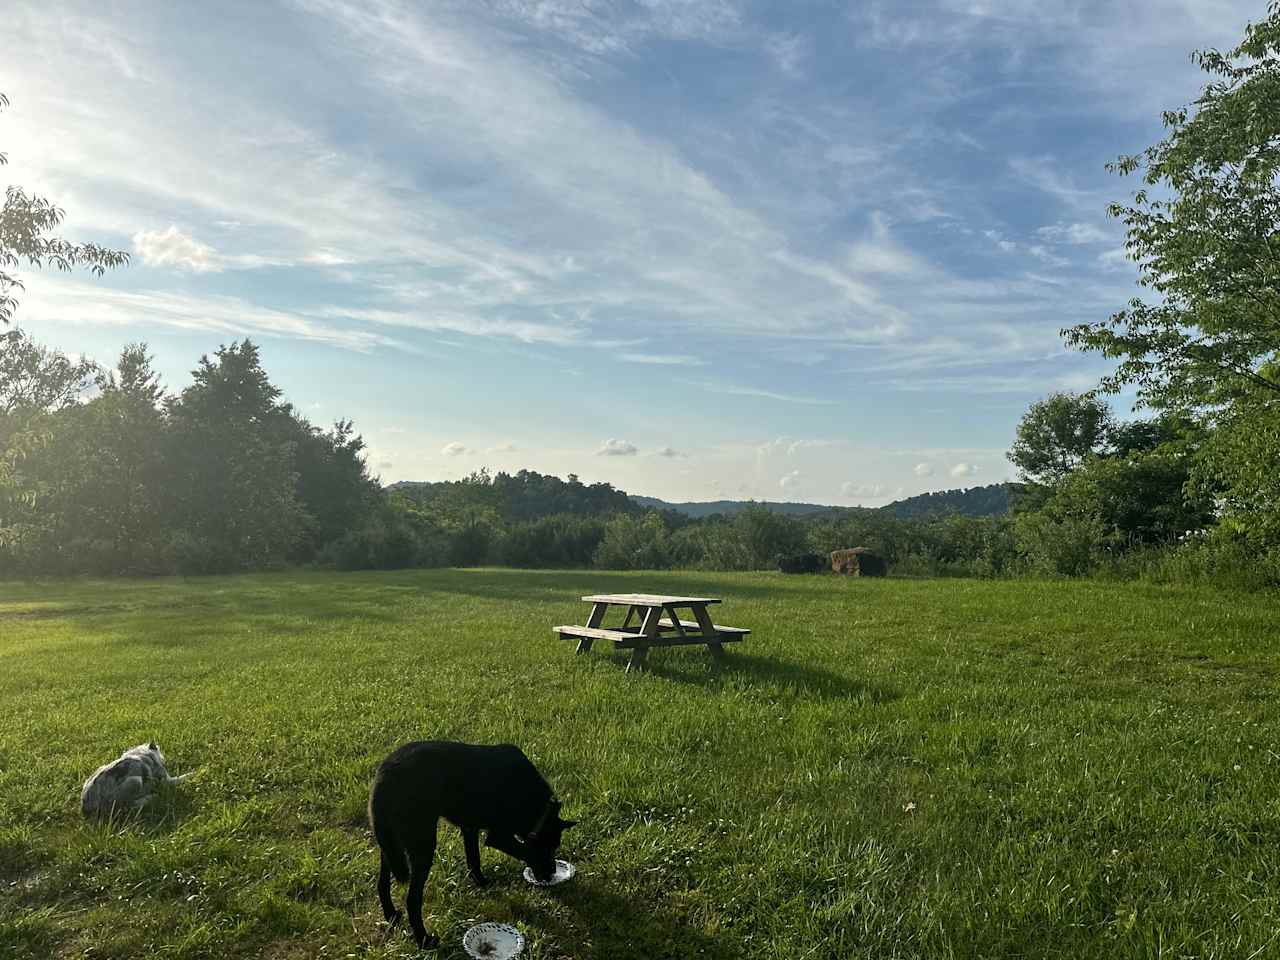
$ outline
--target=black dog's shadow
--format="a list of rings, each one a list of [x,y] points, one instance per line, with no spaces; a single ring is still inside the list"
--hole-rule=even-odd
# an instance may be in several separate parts
[[[630,958],[649,960],[683,960],[692,956],[709,960],[737,960],[742,956],[733,933],[714,936],[664,912],[662,906],[612,893],[604,877],[578,877],[557,887],[538,890],[507,884],[505,880],[497,882],[495,895],[530,928],[553,939],[561,949],[579,960]]]

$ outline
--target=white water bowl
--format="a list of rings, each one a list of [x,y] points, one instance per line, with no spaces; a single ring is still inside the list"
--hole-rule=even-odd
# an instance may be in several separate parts
[[[511,960],[520,954],[524,946],[524,937],[516,928],[507,924],[492,922],[485,922],[473,926],[467,930],[463,937],[463,946],[468,955],[479,960]]]
[[[531,884],[544,887],[557,885],[564,882],[573,877],[576,872],[576,867],[570,862],[563,860],[557,860],[555,871],[550,881],[541,881],[536,878],[531,868],[526,867],[523,873],[524,878]]]

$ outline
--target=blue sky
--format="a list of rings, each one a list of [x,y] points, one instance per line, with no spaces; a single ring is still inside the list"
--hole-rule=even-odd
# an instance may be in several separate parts
[[[1266,4],[1204,0],[1135,3],[972,0],[752,3],[741,0],[466,0],[410,3],[303,0],[293,3],[23,4],[9,14],[0,85],[13,104],[0,118],[6,180],[48,195],[68,210],[64,234],[130,249],[133,265],[104,278],[30,273],[17,321],[45,342],[109,363],[126,341],[147,340],[170,387],[181,388],[199,356],[240,335],[254,338],[272,377],[317,424],[350,416],[369,442],[371,468],[385,480],[457,478],[481,466],[568,474],[670,499],[755,498],[875,505],[926,490],[995,482],[1012,475],[1004,454],[1026,405],[1052,390],[1091,387],[1105,362],[1062,349],[1059,328],[1105,317],[1134,294],[1134,270],[1104,206],[1133,189],[1102,166],[1159,138],[1159,111],[1189,102],[1202,84],[1189,51],[1233,44]]]

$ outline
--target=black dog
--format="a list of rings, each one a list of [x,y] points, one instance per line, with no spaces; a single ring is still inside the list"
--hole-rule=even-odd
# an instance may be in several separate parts
[[[381,852],[377,889],[386,920],[394,924],[401,917],[390,896],[390,876],[409,884],[405,903],[418,947],[434,946],[439,940],[425,931],[421,915],[424,890],[436,847],[438,818],[442,816],[461,829],[470,874],[479,886],[487,882],[481,871],[478,840],[480,829],[486,830],[486,845],[527,863],[538,880],[548,881],[555,871],[555,856],[563,832],[576,822],[560,820],[560,805],[548,784],[521,750],[513,745],[473,745],[448,741],[416,741],[400,747],[380,764],[372,785],[368,809],[371,827]]]

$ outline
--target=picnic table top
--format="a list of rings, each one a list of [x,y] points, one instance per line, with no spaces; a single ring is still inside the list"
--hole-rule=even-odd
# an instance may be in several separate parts
[[[586,602],[655,607],[674,605],[680,606],[687,605],[704,605],[722,602],[717,598],[658,595],[631,593],[633,594],[602,594],[586,596],[582,598]]]

